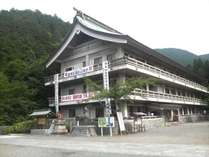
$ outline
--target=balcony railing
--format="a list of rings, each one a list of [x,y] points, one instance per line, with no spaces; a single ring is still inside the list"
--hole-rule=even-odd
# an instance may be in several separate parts
[[[154,66],[148,64],[140,61],[133,58],[128,57],[124,57],[124,58],[117,59],[111,62],[111,66],[109,67],[112,67],[126,64],[138,68],[139,72],[141,70],[139,69],[144,70],[152,73],[149,73],[151,76],[153,72],[154,75],[155,73],[155,77],[168,80],[169,79],[173,81],[171,82],[176,82],[177,84],[177,81],[181,83],[186,86],[189,86],[191,88],[195,88],[202,91],[206,92],[208,91],[207,88],[197,83],[186,79],[182,77],[169,72]]]
[[[189,104],[187,105],[206,105],[206,103],[200,99],[192,97],[181,96],[172,94],[163,93],[152,91],[148,91],[140,89],[136,89],[130,94],[129,98],[131,99],[145,101],[161,102],[166,103]],[[94,96],[94,92],[89,92],[91,93],[80,93],[69,95],[65,95],[60,97],[59,100],[60,105],[79,104],[86,103],[90,101],[94,101],[95,102],[97,100],[90,99]],[[53,106],[55,101],[54,102],[54,98],[49,98],[49,105]]]
[[[152,91],[148,91],[140,89],[135,89],[132,93],[132,95],[139,96],[143,98],[141,99],[145,99],[149,101],[150,99],[151,101],[153,97],[156,101],[162,102],[160,101],[165,102],[168,101],[166,102],[181,103],[185,104],[202,105],[206,105],[206,103],[202,100],[197,98],[191,97],[182,96],[171,94],[158,92]]]
[[[129,67],[125,67],[128,68],[133,67],[133,70],[136,70],[142,73],[147,73],[145,74],[150,75],[159,78],[185,86],[196,89],[201,91],[208,92],[207,88],[197,83],[184,78],[180,76],[178,76],[174,74],[159,68],[140,61],[129,57],[124,57],[122,58],[121,58],[111,61],[109,65],[111,71],[117,70],[119,67],[124,65],[131,66]],[[93,75],[94,75],[96,71],[102,73],[102,65],[100,64],[98,65],[93,65],[93,71],[85,74],[86,75],[80,75],[69,77],[64,77],[64,74],[59,74],[59,78],[60,82],[74,79],[86,76],[91,73]],[[53,76],[51,76],[46,78],[45,77],[45,82],[49,84],[52,84],[53,82]]]
[[[78,75],[65,77],[64,73],[60,73],[59,76],[59,80],[65,81],[66,79],[66,81],[75,79],[83,77],[85,75]],[[93,65],[93,71],[91,72],[95,72],[101,70],[102,70],[102,64],[97,64]],[[52,76],[46,77],[45,78],[45,83],[53,84],[54,78],[53,74]],[[89,72],[87,73],[92,73],[90,72]]]

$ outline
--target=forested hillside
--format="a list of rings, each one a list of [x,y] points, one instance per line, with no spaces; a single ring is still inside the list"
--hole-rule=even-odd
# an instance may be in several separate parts
[[[45,63],[49,55],[56,50],[59,44],[70,27],[70,24],[64,22],[56,16],[45,15],[38,11],[29,11],[31,10],[19,11],[13,9],[9,11],[0,11],[0,125],[8,125],[22,120],[34,109],[47,107],[47,98],[43,80],[45,73]]]
[[[185,50],[173,48],[165,48],[161,49],[156,49],[157,51],[166,56],[183,65],[186,66],[190,64],[191,65],[193,64],[193,60],[196,59],[200,58],[203,61],[209,60],[209,54],[201,55],[197,55],[191,52]]]

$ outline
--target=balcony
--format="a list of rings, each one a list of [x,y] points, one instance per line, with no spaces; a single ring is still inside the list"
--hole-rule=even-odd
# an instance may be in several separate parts
[[[186,79],[182,77],[176,75],[169,72],[148,64],[129,57],[124,57],[111,61],[112,62],[108,65],[110,66],[110,71],[114,71],[124,69],[128,69],[140,72],[141,73],[168,81],[174,83],[200,91],[208,93],[208,92],[207,88],[197,83]],[[91,65],[93,66],[93,70],[84,74],[80,75],[76,75],[68,77],[64,77],[64,74],[59,74],[59,82],[62,82],[76,79],[88,76],[97,75],[102,73],[102,65]],[[49,85],[54,83],[53,78],[53,76],[52,76],[45,78],[45,85]]]
[[[135,100],[150,101],[154,102],[169,103],[181,104],[190,105],[201,105],[203,106],[208,105],[202,100],[197,98],[191,97],[182,96],[171,94],[164,93],[152,91],[148,91],[140,89],[135,89],[130,96],[130,98]]]
[[[192,97],[180,96],[172,94],[160,93],[161,92],[148,91],[139,89],[135,89],[130,95],[129,98],[133,100],[144,101],[154,102],[167,103],[177,104],[194,105],[199,105],[203,106],[208,105],[200,99],[194,98]],[[88,93],[83,93],[68,95],[61,96],[59,100],[59,105],[62,106],[67,105],[82,104],[86,103],[97,102],[97,100],[91,99],[95,94],[94,92],[90,92]],[[54,106],[54,98],[49,98],[49,106]]]

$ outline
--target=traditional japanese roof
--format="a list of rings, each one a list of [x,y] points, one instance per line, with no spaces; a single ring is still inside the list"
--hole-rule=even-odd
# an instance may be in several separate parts
[[[49,60],[46,66],[48,68],[61,54],[67,47],[72,40],[75,35],[80,34],[80,31],[81,32],[91,37],[102,40],[117,43],[124,44],[127,46],[135,48],[142,51],[148,55],[153,57],[157,59],[163,63],[165,63],[170,66],[184,73],[188,76],[194,79],[199,82],[204,82],[206,81],[187,70],[184,66],[183,66],[177,63],[169,58],[150,48],[137,41],[129,36],[118,31],[102,23],[82,12],[76,9],[75,9],[77,12],[76,17],[75,15],[71,30],[69,31],[61,44],[60,48],[58,50]]]

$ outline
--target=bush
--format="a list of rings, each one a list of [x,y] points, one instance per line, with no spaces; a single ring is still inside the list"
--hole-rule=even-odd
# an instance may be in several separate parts
[[[8,127],[3,130],[4,135],[5,134],[18,133],[29,133],[31,128],[34,126],[34,120],[28,120],[26,121],[25,121],[13,124],[13,125]]]

